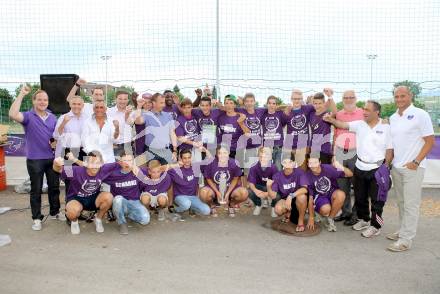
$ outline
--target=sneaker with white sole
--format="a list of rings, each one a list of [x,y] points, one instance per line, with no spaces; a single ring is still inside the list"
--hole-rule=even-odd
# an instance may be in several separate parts
[[[277,218],[278,216],[275,211],[275,208],[272,207],[271,210],[271,217],[273,218]]]
[[[158,216],[158,221],[164,221],[165,219],[165,210],[163,209],[159,209]]]
[[[398,232],[391,233],[386,236],[386,238],[393,241],[397,241],[399,238],[399,232],[397,231]]]
[[[127,223],[122,223],[124,224],[120,224],[119,227],[119,231],[121,235],[128,235],[128,227]]]
[[[71,221],[70,227],[71,229],[71,234],[76,235],[80,234],[80,229],[79,222],[78,220],[76,221]]]
[[[102,219],[95,217],[94,221],[96,230],[96,232],[101,233],[105,232],[104,231],[103,222],[102,224]]]
[[[260,215],[262,208],[262,206],[255,206],[254,210],[253,211],[253,215],[256,216]]]
[[[42,228],[42,223],[40,219],[35,219],[34,221],[33,219],[32,230],[36,231],[40,231]]]
[[[361,235],[366,238],[371,238],[371,237],[380,235],[381,231],[381,230],[374,227],[374,226],[370,226],[362,232]]]
[[[369,227],[370,227],[370,223],[368,220],[368,222],[361,219],[357,221],[357,223],[352,226],[352,229],[358,231],[364,230],[365,229]]]
[[[262,199],[261,203],[262,201],[262,208],[268,208],[270,205],[269,201],[266,197],[265,199]]]
[[[328,232],[336,232],[337,230],[335,223],[333,218],[327,217],[327,228]]]
[[[409,250],[411,246],[411,244],[400,239],[399,240],[391,244],[386,248],[389,250],[395,252],[401,252]]]
[[[53,220],[66,221],[66,217],[65,217],[64,213],[60,212],[58,214],[51,216],[52,221]]]

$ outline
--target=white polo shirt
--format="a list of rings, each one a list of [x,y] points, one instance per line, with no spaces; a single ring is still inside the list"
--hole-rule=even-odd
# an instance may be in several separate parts
[[[356,146],[358,159],[355,164],[358,169],[365,171],[373,170],[381,166],[379,163],[385,159],[386,149],[393,149],[391,138],[390,125],[382,123],[382,119],[372,128],[363,120],[359,120],[357,121],[349,122],[349,131],[356,133],[356,140],[357,144]]]
[[[117,120],[118,120],[120,128],[120,132],[119,137],[115,140],[115,144],[119,144],[130,143],[132,140],[132,126],[126,122],[125,115],[125,111],[119,111],[116,105],[115,107],[112,107],[107,110],[107,114],[109,118],[110,121]]]
[[[429,114],[425,111],[411,104],[408,108],[403,111],[402,115],[399,115],[397,110],[390,118],[391,134],[394,152],[393,166],[397,168],[403,168],[404,165],[414,160],[417,156],[425,143],[423,137],[434,135],[433,125]],[[426,169],[426,159],[421,161],[419,166]]]
[[[113,147],[114,140],[113,135],[114,137],[115,128],[111,120],[107,119],[102,129],[100,129],[93,115],[93,116],[85,121],[82,129],[81,140],[83,148],[86,153],[96,150],[101,152],[103,157],[104,163],[110,163],[115,162]]]

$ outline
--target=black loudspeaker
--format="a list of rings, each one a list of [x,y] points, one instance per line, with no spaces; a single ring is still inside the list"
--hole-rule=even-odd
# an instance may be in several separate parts
[[[55,114],[63,114],[69,112],[70,108],[68,103],[66,99],[69,93],[73,86],[79,78],[79,76],[75,74],[40,74],[40,81],[41,89],[47,92],[49,99],[49,105],[48,107],[51,112]],[[75,95],[79,95],[80,91],[79,88]]]

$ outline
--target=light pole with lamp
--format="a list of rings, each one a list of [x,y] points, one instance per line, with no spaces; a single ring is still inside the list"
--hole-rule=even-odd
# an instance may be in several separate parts
[[[100,58],[105,61],[105,83],[106,81],[105,88],[105,101],[107,105],[108,93],[107,95],[108,91],[108,60],[111,59],[112,56],[106,55],[104,55],[100,57]]]
[[[379,56],[376,54],[368,54],[367,57],[370,61],[370,101],[372,98],[372,92],[373,76],[373,61]]]

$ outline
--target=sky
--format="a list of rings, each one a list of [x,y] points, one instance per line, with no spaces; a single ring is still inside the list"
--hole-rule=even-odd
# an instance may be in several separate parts
[[[300,88],[308,96],[328,85],[335,88],[337,100],[345,89],[355,89],[361,99],[370,98],[370,88],[374,99],[388,98],[394,82],[408,80],[420,82],[425,92],[440,92],[440,1],[386,0],[360,1],[356,0],[298,1],[276,0],[267,1],[235,0],[219,0],[219,33],[217,42],[217,0],[151,1],[92,1],[19,0],[15,1],[2,1],[0,16],[0,87],[14,89],[19,83],[39,81],[39,74],[76,73],[90,81],[102,83],[106,81],[115,85],[132,85],[139,92],[156,92],[179,85],[184,95],[194,98],[194,89],[207,83],[211,86],[219,82],[221,96],[231,93],[241,95],[253,91],[261,102],[272,93],[287,101],[292,88]],[[107,64],[101,59],[103,55],[111,56]],[[372,64],[367,54],[377,55]],[[217,68],[217,43],[219,64]]]

